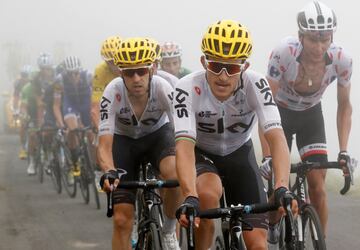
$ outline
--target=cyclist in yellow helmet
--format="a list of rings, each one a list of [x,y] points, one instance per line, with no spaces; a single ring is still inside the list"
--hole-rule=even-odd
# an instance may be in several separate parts
[[[98,127],[99,119],[99,103],[103,92],[106,86],[110,81],[119,76],[120,72],[118,68],[114,64],[113,59],[113,55],[120,43],[122,39],[118,36],[110,36],[102,43],[101,50],[101,56],[104,61],[96,66],[93,79],[92,100],[92,108],[91,113],[92,117],[92,121],[96,128]]]
[[[283,131],[281,126],[280,117],[267,82],[264,76],[249,69],[248,59],[252,50],[252,41],[249,31],[237,21],[229,20],[222,20],[209,26],[203,37],[201,47],[203,54],[201,60],[204,70],[192,73],[179,81],[174,92],[174,98],[173,102],[176,146],[176,167],[179,180],[185,199],[177,211],[177,215],[181,224],[186,227],[188,223],[185,214],[195,210],[195,218],[199,208],[206,209],[219,207],[219,201],[224,189],[228,206],[241,204],[266,203],[267,197],[256,160],[251,139],[251,131],[255,124],[257,119],[271,146],[271,150],[274,154],[275,184],[275,199],[278,203],[283,202],[284,195],[288,192],[289,168],[289,153]],[[243,235],[247,249],[267,249],[267,230],[268,226],[266,214],[244,215],[244,219],[255,228],[251,231],[244,231]],[[198,229],[195,236],[197,249],[209,249],[212,245],[215,227],[213,221],[196,218],[195,225]],[[292,200],[293,208],[297,212],[297,202]]]
[[[166,80],[155,75],[153,65],[159,55],[147,38],[129,38],[121,42],[113,61],[121,69],[121,77],[115,79],[109,83],[103,94],[100,105],[100,117],[98,154],[100,165],[105,173],[102,177],[103,189],[107,192],[111,190],[110,183],[119,184],[119,179],[116,169],[120,168],[127,173],[121,177],[121,181],[126,180],[136,180],[140,164],[145,158],[150,160],[153,167],[160,171],[161,179],[176,179],[175,162],[175,144],[171,109],[172,87]],[[114,206],[113,249],[131,249],[130,241],[134,217],[135,192],[123,189],[116,189],[113,194]],[[175,234],[176,218],[175,220],[175,211],[180,202],[180,188],[164,191],[163,195],[165,219],[162,230],[163,237],[166,249],[180,249]]]

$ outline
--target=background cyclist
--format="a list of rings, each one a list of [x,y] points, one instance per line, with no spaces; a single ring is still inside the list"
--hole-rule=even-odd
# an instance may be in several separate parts
[[[190,73],[192,72],[186,68],[182,67],[182,59],[181,61],[182,51],[181,46],[173,42],[165,42],[161,47],[161,61],[160,63],[161,69],[175,76],[180,79],[181,78]]]

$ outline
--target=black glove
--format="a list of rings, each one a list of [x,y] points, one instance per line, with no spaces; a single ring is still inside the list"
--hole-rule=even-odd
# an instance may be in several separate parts
[[[278,206],[282,205],[281,206],[285,207],[288,205],[292,206],[291,205],[291,203],[294,198],[294,196],[291,191],[290,191],[285,187],[280,187],[276,189],[274,193],[274,196],[275,204]]]
[[[350,157],[347,152],[348,151],[340,151],[338,154],[338,160],[339,164],[344,165],[346,165],[349,161],[350,163]]]
[[[116,179],[119,179],[119,176],[118,171],[114,170],[109,170],[108,172],[104,173],[101,177],[100,181],[100,185],[103,190],[104,186],[104,182],[107,178],[108,179],[110,184],[113,184]]]
[[[197,197],[192,196],[188,196],[184,201],[180,207],[176,210],[176,218],[179,219],[182,213],[188,216],[188,215],[192,214],[195,218],[196,217],[199,215],[199,198]]]

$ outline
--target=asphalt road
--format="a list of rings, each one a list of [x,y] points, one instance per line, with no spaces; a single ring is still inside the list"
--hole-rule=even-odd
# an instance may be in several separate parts
[[[97,210],[93,201],[88,205],[84,204],[80,195],[73,199],[69,198],[65,192],[59,195],[54,191],[50,178],[46,178],[43,184],[39,183],[37,177],[31,177],[26,175],[26,162],[17,159],[18,147],[18,138],[13,135],[0,134],[0,250],[42,250],[111,249],[112,221],[105,216],[105,209]],[[345,197],[337,193],[341,186],[341,178],[330,173],[327,181],[328,185],[329,211],[329,223],[328,236],[326,240],[328,249],[360,249],[360,190],[357,185]],[[101,195],[103,206],[106,198]],[[360,179],[356,184],[360,186]]]

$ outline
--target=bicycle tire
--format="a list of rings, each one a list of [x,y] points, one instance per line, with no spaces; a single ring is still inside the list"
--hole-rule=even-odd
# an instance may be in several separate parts
[[[137,243],[136,249],[141,250],[159,250],[163,249],[161,243],[161,237],[160,232],[158,226],[155,222],[151,222],[148,227],[149,227],[147,231],[146,231],[140,235],[139,236],[138,245]]]
[[[308,204],[307,204],[303,206],[302,205],[301,211],[303,239],[301,246],[300,244],[300,249],[307,249],[326,250],[326,245],[322,228],[318,215],[315,209],[312,205]]]
[[[69,197],[73,198],[76,196],[77,190],[75,177],[72,178],[74,178],[72,184],[69,179],[69,175],[71,175],[71,167],[69,158],[70,156],[70,152],[67,152],[67,150],[64,145],[60,145],[59,147],[58,154],[59,164],[61,172],[61,176],[64,188]]]
[[[217,236],[215,240],[215,249],[218,250],[225,250],[225,244],[223,238],[221,236]]]
[[[279,224],[279,241],[278,239],[279,250],[300,250],[301,242],[299,242],[299,240],[298,221],[302,219],[301,218],[299,215],[297,218],[297,220],[294,220],[294,226],[295,234],[293,239],[290,240],[292,241],[286,242],[285,243],[286,234],[289,229],[290,232],[290,229],[286,228],[286,218],[283,216],[280,221]]]
[[[101,208],[99,194],[96,183],[94,169],[92,163],[90,159],[90,153],[88,149],[86,142],[84,145],[86,153],[84,155],[85,163],[86,169],[87,167],[87,172],[88,184],[92,186],[96,208],[99,209]]]
[[[85,156],[84,155],[79,158],[81,172],[79,177],[78,180],[79,181],[81,194],[86,205],[87,204],[88,204],[90,200],[90,196],[88,176],[88,170],[85,164],[86,164],[85,160]]]
[[[43,155],[42,145],[38,145],[36,153],[35,168],[37,169],[38,173],[39,182],[42,183],[43,183],[44,179],[44,163],[42,157],[43,159]]]
[[[58,160],[57,157],[57,153],[55,152],[53,152],[53,158],[51,163],[50,164],[51,175],[51,179],[53,183],[55,190],[58,194],[61,194],[62,190],[61,175],[60,165]]]

